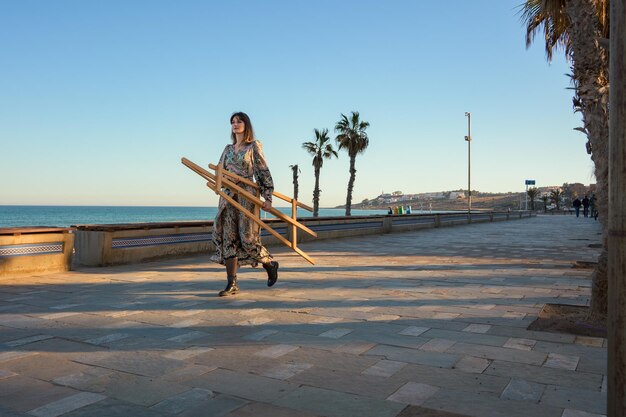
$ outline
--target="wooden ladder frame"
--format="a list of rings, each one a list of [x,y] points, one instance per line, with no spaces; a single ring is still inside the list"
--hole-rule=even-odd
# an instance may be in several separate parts
[[[215,171],[215,175],[189,160],[183,157],[180,162],[205,179],[209,188],[219,195],[253,221],[261,227],[265,229],[282,243],[296,252],[311,264],[315,264],[315,260],[297,247],[297,229],[300,229],[312,236],[317,237],[317,233],[297,221],[296,216],[298,207],[313,212],[312,208],[294,199],[275,191],[274,190],[273,195],[291,204],[292,213],[290,217],[284,214],[273,207],[267,211],[287,223],[291,228],[291,242],[277,232],[271,227],[260,219],[260,212],[263,202],[257,195],[251,193],[234,183],[233,180],[248,185],[254,188],[256,193],[260,193],[260,188],[257,184],[250,180],[237,175],[223,168],[221,164],[217,166],[209,163],[209,168]],[[222,190],[222,187],[226,187],[252,202],[255,206],[254,212],[249,211]]]

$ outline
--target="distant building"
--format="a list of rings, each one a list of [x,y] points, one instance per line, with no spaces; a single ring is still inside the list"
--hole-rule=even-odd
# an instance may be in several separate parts
[[[458,199],[465,198],[465,193],[462,191],[452,191],[451,193],[450,191],[449,199],[452,200]]]
[[[426,199],[436,199],[434,200],[440,199],[444,199],[445,197],[444,193],[442,192],[433,192],[429,193],[425,193],[419,194],[420,197]]]

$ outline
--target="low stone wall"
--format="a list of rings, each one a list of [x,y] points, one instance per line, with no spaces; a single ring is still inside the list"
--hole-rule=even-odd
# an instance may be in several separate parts
[[[164,258],[204,253],[208,255],[214,251],[211,241],[212,221],[155,223],[120,225],[84,225],[76,226],[76,264],[88,266],[102,266],[144,262]],[[307,241],[408,231],[424,228],[451,226],[462,224],[502,220],[518,219],[531,216],[531,212],[472,212],[471,221],[466,213],[426,214],[314,218],[298,218],[300,222],[317,233],[317,239],[299,230],[296,235],[299,243]],[[288,240],[291,240],[291,226],[278,219],[269,219],[265,221]],[[279,244],[278,240],[262,228],[261,235],[264,244],[270,246]]]
[[[71,228],[57,228],[41,227],[39,228],[10,228],[0,229],[0,275],[13,275],[65,271],[70,269],[74,245],[74,235]]]

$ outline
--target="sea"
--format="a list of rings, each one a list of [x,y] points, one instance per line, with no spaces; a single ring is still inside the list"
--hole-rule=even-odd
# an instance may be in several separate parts
[[[174,207],[142,206],[38,206],[0,205],[0,227],[35,227],[39,226],[68,227],[76,225],[99,224],[118,224],[204,220],[213,220],[217,211],[217,207]],[[319,208],[319,217],[345,216],[345,209]],[[352,209],[352,216],[378,215],[386,214],[386,210],[356,210]],[[311,217],[312,213],[298,208],[297,217]],[[279,211],[291,216],[291,207],[276,207]],[[262,216],[273,217],[269,214],[262,212]]]

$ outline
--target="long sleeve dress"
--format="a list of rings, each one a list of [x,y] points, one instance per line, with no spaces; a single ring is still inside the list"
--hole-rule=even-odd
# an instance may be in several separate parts
[[[213,226],[212,240],[217,252],[211,257],[211,261],[223,264],[225,259],[236,257],[240,265],[250,265],[255,266],[259,263],[268,263],[273,259],[270,253],[260,242],[260,226],[227,202],[224,198],[220,197],[218,209]],[[260,188],[260,196],[271,203],[274,186],[272,177],[263,154],[261,142],[255,140],[250,143],[244,144],[238,152],[232,144],[226,146],[218,162],[223,165],[224,169],[250,180],[255,179],[257,184]],[[251,212],[255,211],[254,204],[228,188],[224,188],[223,191]],[[238,185],[250,193],[255,194],[254,188],[239,182]]]

